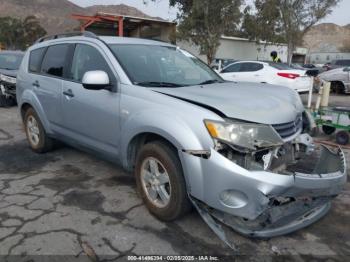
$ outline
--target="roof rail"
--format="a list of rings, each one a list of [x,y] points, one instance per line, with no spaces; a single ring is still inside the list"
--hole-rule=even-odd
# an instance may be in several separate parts
[[[99,37],[95,34],[89,31],[82,31],[84,32],[78,31],[74,31],[76,32],[70,32],[59,34],[50,35],[39,38],[35,43],[41,43],[50,40],[57,39],[61,38],[79,36],[83,36],[98,39]]]

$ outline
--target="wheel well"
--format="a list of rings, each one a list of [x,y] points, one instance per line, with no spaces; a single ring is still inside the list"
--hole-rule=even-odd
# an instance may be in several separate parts
[[[170,141],[163,137],[157,134],[153,133],[141,133],[133,138],[129,144],[128,146],[127,153],[127,169],[132,172],[135,166],[135,165],[137,154],[140,148],[144,145],[151,142],[157,141],[161,141],[165,143],[173,150],[177,153],[177,149]]]
[[[331,81],[331,84],[333,88],[335,88],[339,86],[339,87],[344,88],[345,88],[344,83],[341,81]]]
[[[21,107],[21,115],[22,119],[24,119],[25,113],[28,109],[32,107],[29,103],[24,103]]]

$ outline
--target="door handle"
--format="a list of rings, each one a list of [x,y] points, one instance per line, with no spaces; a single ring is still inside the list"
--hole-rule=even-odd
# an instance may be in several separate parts
[[[33,86],[38,88],[39,86],[40,88],[40,85],[38,81],[37,80],[33,83],[32,84]]]
[[[74,97],[74,94],[72,90],[71,89],[67,89],[69,90],[63,92],[63,94],[69,97]]]

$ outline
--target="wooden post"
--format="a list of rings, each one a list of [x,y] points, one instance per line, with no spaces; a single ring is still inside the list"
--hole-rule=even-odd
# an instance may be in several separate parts
[[[124,27],[123,22],[123,18],[121,15],[118,19],[118,35],[119,37],[123,37]]]

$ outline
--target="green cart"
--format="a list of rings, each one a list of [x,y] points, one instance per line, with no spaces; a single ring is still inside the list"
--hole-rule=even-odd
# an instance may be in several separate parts
[[[326,107],[328,108],[322,108],[314,112],[313,113],[314,118],[317,126],[322,128],[323,132],[328,135],[332,134],[338,130],[336,134],[336,142],[341,145],[345,145],[349,143],[350,137],[350,107],[338,107],[332,108]]]

